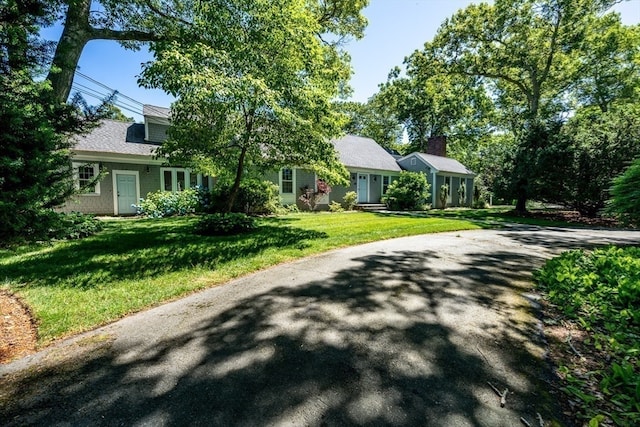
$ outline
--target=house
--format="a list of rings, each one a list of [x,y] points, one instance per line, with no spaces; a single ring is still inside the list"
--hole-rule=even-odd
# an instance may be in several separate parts
[[[101,172],[106,175],[97,184],[68,201],[60,210],[64,212],[72,211],[105,215],[128,215],[135,214],[134,204],[138,204],[140,199],[150,192],[162,189],[169,191],[177,191],[198,185],[212,187],[213,178],[194,173],[187,169],[175,167],[166,167],[164,160],[155,158],[155,152],[166,137],[166,133],[169,126],[169,109],[146,105],[143,107],[144,124],[105,120],[89,134],[79,137],[73,150],[72,157],[77,182],[80,187],[91,181]]]
[[[196,186],[213,187],[214,178],[180,167],[169,167],[163,159],[156,157],[156,152],[162,142],[166,139],[169,126],[169,109],[148,105],[143,108],[144,124],[105,120],[89,134],[79,137],[73,151],[73,160],[78,186],[83,187],[100,173],[104,173],[104,177],[94,186],[70,200],[60,209],[65,212],[73,211],[105,215],[130,215],[135,213],[134,205],[149,192],[160,190],[175,192]],[[433,206],[438,205],[434,189],[445,183],[452,189],[448,205],[470,204],[473,187],[473,173],[455,160],[430,153],[413,153],[398,159],[392,155],[370,138],[348,135],[332,141],[350,176],[350,182],[348,186],[334,188],[319,204],[320,209],[326,208],[331,201],[341,202],[345,194],[350,191],[356,192],[358,204],[375,204],[380,202],[390,183],[397,179],[403,169],[426,173],[428,180],[432,184]],[[304,188],[315,188],[318,176],[303,168],[291,167],[265,174],[265,178],[279,185],[282,204],[302,206],[299,198]],[[467,188],[464,202],[459,200],[456,190],[461,184]],[[446,139],[443,144],[446,155]]]
[[[397,160],[398,164],[405,170],[424,173],[431,187],[431,206],[438,208],[443,207],[440,198],[440,192],[442,187],[445,183],[449,189],[446,206],[468,206],[472,205],[473,189],[473,182],[475,174],[459,162],[446,156],[446,136],[430,138],[427,144],[427,153],[414,152]]]
[[[339,156],[340,161],[345,165],[350,175],[350,181],[349,186],[334,187],[330,193],[319,204],[319,209],[333,201],[340,203],[347,192],[354,191],[357,195],[357,203],[362,204],[375,204],[379,203],[389,184],[399,176],[401,169],[394,158],[383,148],[372,139],[351,135],[347,135],[341,138],[332,141]],[[282,203],[286,205],[300,204],[298,199],[302,193],[302,188],[315,188],[318,176],[302,168],[284,168],[266,175],[267,179],[279,185]]]

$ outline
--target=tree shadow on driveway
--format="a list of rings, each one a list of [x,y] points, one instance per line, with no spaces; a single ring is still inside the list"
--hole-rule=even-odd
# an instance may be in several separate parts
[[[552,252],[565,248],[617,242],[632,243],[635,237],[603,236],[559,230],[547,235],[536,229],[509,229],[448,243],[447,249],[384,249],[350,257],[349,251],[337,251],[252,275],[181,302],[167,305],[126,319],[127,327],[114,324],[53,348],[23,370],[0,367],[0,425],[312,425],[354,425],[509,426],[520,425],[520,416],[534,423],[536,413],[565,425],[550,394],[540,335],[528,301],[520,296],[530,288],[531,267],[539,267]],[[488,383],[509,391],[504,409]],[[325,275],[325,266],[347,256],[345,266]],[[501,238],[497,250],[485,251],[486,239]]]
[[[125,350],[108,340],[84,338],[80,355],[75,358],[52,356],[36,368],[3,376],[0,416],[3,425],[39,424],[124,425],[423,425],[437,426],[466,425],[517,426],[520,415],[532,420],[537,411],[547,418],[558,417],[552,402],[540,391],[545,369],[538,352],[526,343],[536,333],[526,302],[517,296],[519,283],[527,279],[527,273],[513,267],[531,262],[530,256],[501,251],[490,255],[471,252],[449,260],[437,251],[397,251],[350,259],[353,265],[329,276],[288,286],[275,285],[248,297],[235,300],[230,307],[217,307],[215,300],[157,320],[153,327],[160,331],[158,340],[141,340]],[[503,409],[488,380],[501,389],[509,387],[507,406]],[[245,279],[244,287],[261,278],[257,275]],[[304,268],[300,262],[288,268]]]

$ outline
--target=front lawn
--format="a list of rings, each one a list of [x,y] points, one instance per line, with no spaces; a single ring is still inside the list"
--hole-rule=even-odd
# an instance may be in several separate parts
[[[59,242],[51,245],[38,245],[0,251],[0,276],[3,280],[2,287],[18,295],[29,305],[38,323],[39,342],[41,346],[54,339],[85,330],[113,321],[125,315],[270,266],[332,249],[379,240],[412,235],[480,228],[469,221],[450,218],[430,218],[349,212],[329,214],[294,214],[276,218],[261,218],[259,230],[244,235],[223,237],[205,237],[192,233],[197,218],[107,220],[103,232],[83,240]]]

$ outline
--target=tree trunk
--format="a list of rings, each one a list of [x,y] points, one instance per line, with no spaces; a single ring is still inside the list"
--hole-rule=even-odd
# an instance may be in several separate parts
[[[68,8],[64,25],[64,29],[55,51],[50,71],[47,78],[51,83],[53,89],[53,93],[56,101],[62,103],[66,102],[69,96],[76,68],[83,50],[86,44],[91,38],[91,28],[88,21],[89,17],[91,0],[76,0],[68,2]]]
[[[526,204],[528,198],[526,186],[526,180],[520,179],[517,184],[516,193],[517,200],[515,210],[520,213],[527,213]]]
[[[239,192],[244,167],[244,163],[247,151],[246,147],[242,147],[241,151],[236,172],[235,180],[230,193],[227,208],[227,213],[231,212],[235,203],[237,196]]]
[[[136,30],[115,30],[108,28],[93,28],[89,22],[91,0],[71,0],[68,4],[63,32],[57,45],[47,79],[51,82],[55,100],[61,103],[66,102],[70,94],[74,76],[78,63],[84,48],[89,41],[94,40],[138,41],[143,42],[160,40],[162,36]]]

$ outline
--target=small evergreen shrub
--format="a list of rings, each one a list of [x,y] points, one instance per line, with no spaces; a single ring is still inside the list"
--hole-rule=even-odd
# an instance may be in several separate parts
[[[59,234],[59,238],[63,238],[69,240],[85,238],[94,234],[102,230],[103,228],[103,223],[97,219],[92,215],[75,212],[68,214],[61,214],[60,217],[63,226]]]
[[[272,214],[277,212],[280,207],[279,192],[279,187],[275,184],[269,181],[262,181],[254,179],[249,179],[242,182],[232,210],[234,212],[239,212],[247,214]],[[232,186],[229,184],[220,184],[214,188],[211,194],[211,206],[210,211],[215,212],[226,212],[228,201],[230,197]]]
[[[425,176],[421,173],[416,172],[402,171],[398,179],[392,182],[389,186],[385,195],[382,196],[382,202],[386,204],[389,209],[394,210],[425,210],[429,196],[429,185]]]
[[[57,240],[70,240],[83,238],[94,234],[102,229],[102,223],[93,216],[76,212],[67,214],[63,213],[59,213],[49,209],[43,209],[39,211],[32,211],[23,213],[16,220],[17,227],[19,227],[20,233],[15,233],[10,236],[3,236],[0,240],[0,246],[9,246],[22,243],[31,242]]]
[[[148,193],[146,198],[140,200],[140,204],[135,206],[138,215],[142,215],[153,218],[159,218],[173,216],[183,216],[200,212],[207,206],[209,197],[208,193],[199,187],[196,187],[173,193],[160,190],[154,192]]]
[[[243,213],[214,213],[202,216],[196,225],[196,233],[201,235],[210,236],[217,236],[232,235],[244,233],[251,231],[257,228],[257,224],[255,219]]]
[[[349,211],[353,210],[357,203],[357,193],[354,191],[348,191],[343,198],[343,206],[345,210]]]

